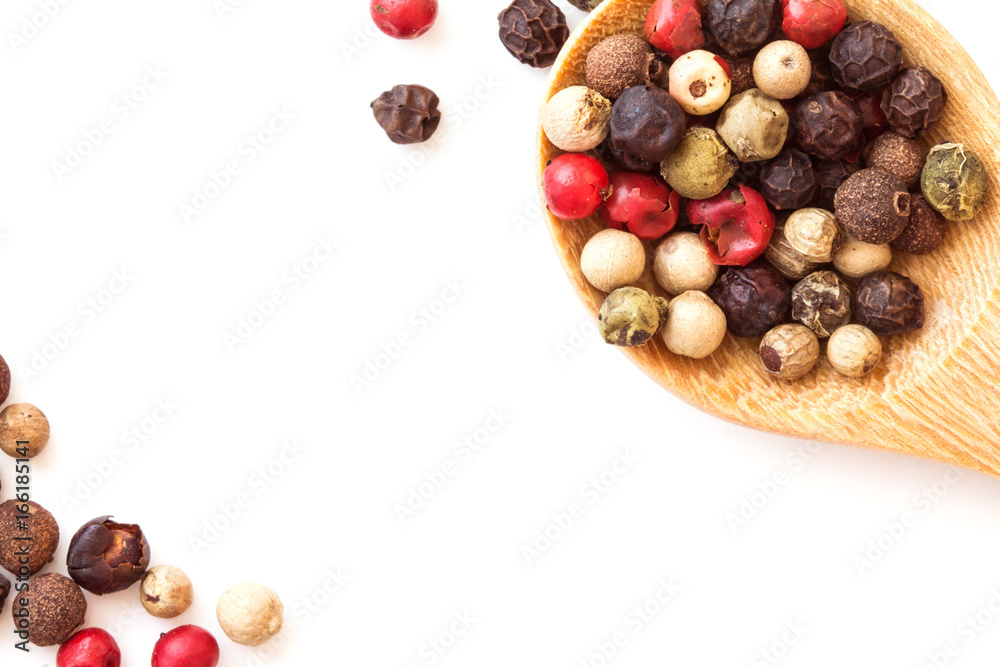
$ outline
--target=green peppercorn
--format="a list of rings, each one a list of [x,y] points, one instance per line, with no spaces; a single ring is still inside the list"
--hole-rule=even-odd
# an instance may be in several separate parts
[[[988,178],[985,166],[975,153],[966,149],[963,144],[947,143],[933,147],[930,152],[922,173],[921,182],[922,190],[927,201],[947,219],[953,221],[966,221],[972,219],[984,205],[988,188]]]
[[[599,329],[602,337],[607,343],[622,346],[636,346],[643,345],[655,335],[666,318],[668,310],[668,301],[660,297],[656,297],[641,289],[633,287],[622,287],[609,294],[602,305],[598,318]]]
[[[710,198],[718,194],[726,187],[739,165],[737,158],[731,153],[717,132],[709,128],[695,127],[688,130],[677,149],[661,163],[661,174],[669,185],[683,197],[700,200]]]

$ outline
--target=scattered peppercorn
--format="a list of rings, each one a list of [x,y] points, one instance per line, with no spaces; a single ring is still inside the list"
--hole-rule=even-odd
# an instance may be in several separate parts
[[[962,144],[946,143],[934,147],[930,150],[921,178],[921,187],[926,200],[947,219],[953,221],[970,221],[981,209],[985,203],[988,189],[988,176],[984,165],[977,155]]]
[[[752,89],[738,95],[733,96],[723,108],[715,129],[741,162],[752,162],[768,160],[777,156],[784,146],[788,133],[789,121],[787,113],[781,103],[767,96],[758,89]]]
[[[927,151],[921,142],[894,132],[886,132],[881,135],[865,148],[865,159],[868,166],[883,169],[899,177],[907,188],[912,188],[918,183],[926,160]]]
[[[834,369],[846,377],[855,378],[864,377],[873,371],[881,361],[882,353],[881,343],[876,334],[862,325],[850,324],[839,328],[832,334],[827,346],[827,357]]]
[[[675,354],[695,359],[702,359],[712,354],[721,345],[726,333],[727,318],[722,309],[705,293],[698,291],[688,291],[673,299],[670,303],[667,321],[661,329],[661,336],[668,349]]]
[[[225,591],[219,599],[216,610],[217,619],[228,638],[238,644],[246,646],[260,646],[269,641],[282,630],[284,606],[276,592],[261,583],[245,582],[234,586]]]
[[[910,211],[910,196],[903,182],[896,176],[882,169],[868,168],[851,175],[838,190],[835,196],[835,209],[836,217],[847,233],[856,239],[867,243],[878,244],[888,243],[898,237],[908,223]]]
[[[807,154],[795,148],[785,148],[778,156],[763,167],[761,175],[761,193],[770,205],[778,210],[798,209],[804,207],[813,199],[817,186],[817,181],[812,162]]]
[[[924,297],[920,288],[908,278],[897,273],[889,271],[880,271],[863,278],[858,286],[856,302],[856,313],[859,321],[878,335],[894,335],[906,333],[921,329],[924,323]]]
[[[851,313],[851,297],[849,288],[834,271],[819,271],[809,275],[794,286],[791,292],[792,308],[792,317],[808,327],[820,337],[827,338],[837,329],[850,321]]]
[[[862,164],[855,162],[849,162],[845,160],[820,160],[814,168],[818,184],[815,201],[818,207],[830,210],[834,209],[834,199],[836,192],[843,183],[848,178],[862,169]]]
[[[942,82],[926,68],[918,67],[903,70],[892,82],[891,86],[884,92],[881,107],[890,125],[896,132],[909,137],[918,137],[935,125],[943,115],[948,96]]]
[[[434,133],[439,126],[442,115],[438,108],[439,99],[435,93],[426,87],[418,85],[398,85],[383,93],[370,104],[376,120],[386,133],[390,140],[398,144],[411,144],[427,141]]]
[[[849,25],[840,32],[831,45],[830,58],[835,80],[843,87],[856,90],[871,91],[888,86],[899,71],[902,64],[902,48],[891,31],[880,24],[870,21],[862,21]]]
[[[29,641],[39,647],[55,646],[66,641],[83,625],[87,609],[87,602],[79,587],[67,577],[56,573],[44,573],[32,578],[27,586],[19,594],[12,604],[12,615],[27,609],[27,616],[13,616],[15,628],[28,634]]]
[[[790,290],[787,282],[777,270],[766,262],[760,261],[745,267],[730,267],[707,293],[725,314],[729,330],[738,337],[752,337],[762,335],[786,318],[790,304]]]
[[[586,61],[586,85],[612,101],[617,99],[626,89],[655,82],[662,74],[663,64],[654,54],[648,43],[640,37],[629,34],[615,34],[603,39],[589,51]]]
[[[549,0],[515,0],[498,15],[500,40],[509,52],[522,63],[538,68],[548,67],[552,65],[569,36],[569,31],[564,13]]]
[[[892,248],[904,253],[918,255],[928,254],[940,246],[947,232],[947,224],[943,216],[929,204],[922,195],[911,195],[909,223],[902,233],[892,243]]]
[[[653,337],[666,319],[668,307],[668,301],[635,287],[623,287],[613,291],[605,298],[598,315],[598,328],[603,339],[609,344],[625,347],[642,346]]]
[[[759,347],[759,355],[764,368],[770,375],[788,380],[801,378],[814,368],[819,358],[820,346],[817,336],[807,327],[797,324],[786,324],[775,327],[765,334]]]
[[[683,197],[698,200],[712,198],[725,188],[736,171],[739,162],[714,130],[704,127],[693,127],[688,130],[677,149],[661,163],[661,173],[668,184]]]
[[[142,578],[149,564],[150,547],[139,525],[115,523],[107,515],[90,520],[80,528],[73,537],[68,548],[67,567],[69,574],[77,584],[95,595],[102,595],[127,589]]]
[[[810,97],[798,104],[794,113],[798,141],[803,150],[822,159],[833,160],[842,159],[860,147],[862,141],[863,117],[856,103],[845,94],[838,91],[828,91]]]
[[[19,502],[13,499],[0,504],[0,565],[13,574],[20,576],[32,575],[38,572],[51,561],[59,543],[59,527],[53,515],[43,507],[34,501]]]
[[[0,412],[0,449],[9,456],[16,458],[32,458],[40,454],[46,447],[49,441],[50,433],[49,423],[43,412],[29,403],[10,404]]]
[[[150,568],[143,576],[140,586],[140,601],[144,609],[152,616],[165,619],[174,618],[185,612],[191,605],[193,601],[193,586],[187,575],[179,568],[169,565],[160,565]]]
[[[775,0],[708,0],[705,9],[705,15],[709,30],[719,46],[731,55],[741,55],[754,50],[763,45],[776,29],[780,21],[780,4]]]
[[[543,173],[542,183],[544,196],[548,210],[557,217],[564,220],[576,220],[586,218],[596,213],[609,193],[609,174],[596,158],[584,153],[565,153],[558,156],[548,163]]]
[[[644,160],[660,163],[677,148],[686,130],[686,116],[677,102],[663,89],[652,86],[635,86],[624,91],[614,104],[611,119],[610,139],[613,147]]]

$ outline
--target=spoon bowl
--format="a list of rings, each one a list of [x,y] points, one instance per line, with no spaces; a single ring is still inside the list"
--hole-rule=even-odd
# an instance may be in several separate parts
[[[923,139],[931,145],[948,141],[963,142],[981,157],[990,175],[990,196],[982,212],[970,223],[951,223],[944,245],[928,256],[895,255],[890,269],[911,277],[922,288],[926,301],[926,324],[920,332],[883,339],[883,362],[873,374],[860,380],[840,376],[823,357],[812,373],[794,382],[779,381],[764,374],[757,353],[758,339],[739,339],[728,333],[721,347],[704,361],[672,355],[658,336],[641,348],[622,348],[622,353],[661,386],[695,406],[717,416],[753,428],[816,440],[852,444],[914,454],[1000,476],[1000,227],[1000,102],[972,58],[937,21],[911,0],[870,0],[847,2],[851,20],[874,20],[890,28],[904,47],[904,66],[926,66],[944,82],[950,97],[943,120]],[[607,36],[620,33],[642,34],[645,17],[654,0],[605,0],[573,33],[552,69],[543,100],[569,85],[585,85],[585,58],[591,47]],[[579,221],[561,221],[545,211],[548,228],[564,270],[587,310],[595,318],[605,295],[589,285],[580,270],[580,253],[591,236],[604,227],[598,215]],[[536,174],[539,185],[546,162],[560,154],[538,127]],[[646,243],[647,271],[636,285],[660,296],[668,296],[654,281],[651,264],[656,243]]]

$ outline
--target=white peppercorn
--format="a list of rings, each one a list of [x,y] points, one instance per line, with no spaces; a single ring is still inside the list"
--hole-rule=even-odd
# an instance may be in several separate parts
[[[810,262],[823,263],[831,261],[833,255],[841,246],[841,232],[835,216],[832,212],[817,208],[805,208],[792,212],[785,224],[784,233],[790,246]]]
[[[602,292],[609,293],[619,288],[632,284],[640,278],[645,268],[645,251],[641,241],[635,235],[619,230],[605,229],[593,236],[584,247],[581,257],[581,270],[590,284]]]
[[[775,99],[782,100],[792,99],[805,91],[810,82],[812,71],[812,67],[808,52],[798,43],[789,40],[779,40],[766,45],[756,56],[753,67],[753,76],[758,88],[765,94]]]
[[[794,280],[800,280],[814,271],[819,267],[819,263],[810,261],[790,245],[784,231],[784,224],[780,224],[775,227],[770,243],[765,251],[765,258],[785,277]]]
[[[723,108],[716,126],[716,131],[741,162],[753,162],[769,160],[777,156],[784,146],[788,134],[789,118],[782,104],[755,88],[732,97]]]
[[[849,235],[845,234],[842,246],[833,256],[833,264],[838,271],[845,276],[857,279],[887,268],[892,261],[892,251],[889,244],[870,244],[859,241]]]
[[[541,122],[546,136],[557,148],[569,152],[584,152],[596,148],[609,134],[612,102],[598,92],[584,86],[571,86],[558,92],[548,101],[543,110]]]
[[[159,565],[151,568],[144,574],[140,586],[140,601],[144,609],[152,616],[165,619],[174,618],[185,612],[191,605],[193,601],[193,589],[191,581],[183,571],[176,567],[169,565]]]
[[[777,326],[765,334],[759,347],[759,355],[765,369],[770,375],[790,380],[797,379],[810,372],[819,359],[820,351],[819,340],[813,331],[801,324],[787,324]]]
[[[659,285],[670,294],[677,295],[692,290],[705,292],[712,286],[718,277],[719,267],[711,260],[707,249],[697,233],[690,232],[679,232],[666,237],[655,250],[653,271]]]
[[[702,291],[688,291],[673,299],[670,303],[667,321],[661,329],[663,340],[670,351],[678,355],[699,359],[705,358],[714,352],[723,341],[726,331],[726,317],[722,310]]]
[[[232,641],[245,646],[258,646],[264,644],[280,632],[283,625],[283,603],[273,590],[261,584],[248,582],[235,585],[222,594],[217,606],[217,618],[224,632]]]
[[[684,111],[693,115],[708,115],[718,110],[729,100],[731,91],[731,79],[719,56],[705,50],[694,50],[680,56],[671,66],[669,72],[669,93],[680,104]]]
[[[838,328],[830,338],[827,347],[827,356],[832,366],[842,375],[853,378],[859,378],[867,375],[878,366],[882,355],[882,348],[880,340],[871,330],[861,325],[852,324]]]

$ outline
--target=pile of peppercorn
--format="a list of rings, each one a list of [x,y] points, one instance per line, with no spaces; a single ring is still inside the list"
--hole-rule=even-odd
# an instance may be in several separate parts
[[[883,351],[879,337],[906,334],[924,327],[924,296],[912,279],[889,270],[894,253],[928,255],[942,243],[950,223],[971,220],[986,202],[988,178],[981,160],[961,142],[927,146],[922,137],[941,120],[949,97],[942,82],[924,67],[902,67],[903,49],[890,30],[872,20],[849,23],[843,0],[656,0],[645,19],[645,38],[629,34],[611,35],[594,46],[587,57],[585,85],[570,86],[554,94],[541,114],[544,134],[563,153],[546,164],[542,185],[549,212],[567,222],[599,215],[607,227],[588,240],[581,257],[581,272],[594,287],[608,295],[599,312],[599,327],[606,342],[623,346],[643,345],[658,333],[674,354],[702,359],[717,350],[727,330],[738,337],[760,338],[760,358],[766,373],[786,379],[800,378],[814,368],[821,354],[820,339],[828,339],[826,355],[834,369],[849,377],[864,377],[878,365]],[[513,54],[536,65],[540,53],[553,54],[553,38],[566,18],[549,0],[516,0],[510,5],[526,17],[514,48],[501,23],[501,37]],[[632,286],[645,272],[647,250],[655,253],[652,264],[657,283],[674,298],[667,300]]]

